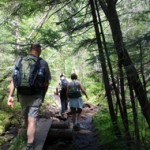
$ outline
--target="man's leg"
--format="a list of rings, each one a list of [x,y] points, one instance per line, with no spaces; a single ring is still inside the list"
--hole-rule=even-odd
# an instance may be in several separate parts
[[[62,114],[66,112],[68,108],[68,101],[66,95],[66,91],[64,91],[60,93],[61,105],[61,112]]]
[[[62,115],[65,111],[65,100],[63,96],[64,95],[60,95],[61,103],[61,113]]]
[[[20,96],[20,104],[21,102],[23,116],[25,117],[25,123],[27,131],[27,145],[26,150],[33,150],[34,144],[33,144],[34,142],[36,129],[37,119],[36,119],[38,116],[41,103],[42,99],[42,95],[30,95],[28,96]]]
[[[37,117],[39,113],[39,107],[31,107],[29,108],[28,117],[28,123],[27,134],[28,140],[27,141],[27,145],[31,145],[32,144],[33,145],[35,137],[36,129],[37,121]]]
[[[63,100],[61,98],[61,113],[62,115],[65,111],[65,107],[64,109],[65,105],[65,104]]]
[[[67,112],[68,108],[68,101],[66,96],[65,98],[65,112]]]
[[[36,121],[37,123],[36,118],[32,117],[28,117],[28,122],[27,135],[28,139],[27,142],[28,143],[32,144],[34,141],[36,129]]]

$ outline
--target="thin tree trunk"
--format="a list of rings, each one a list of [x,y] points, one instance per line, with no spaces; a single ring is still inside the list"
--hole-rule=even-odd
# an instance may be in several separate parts
[[[122,100],[121,103],[122,101],[123,113],[124,116],[123,117],[123,122],[125,129],[125,134],[127,145],[127,149],[132,149],[130,148],[131,146],[130,147],[131,137],[129,129],[128,117],[127,113],[126,100],[125,95],[124,84],[124,80],[123,69],[121,63],[119,63],[119,67],[120,79],[120,84],[119,88],[120,86],[120,91]]]
[[[140,54],[140,69],[142,78],[145,91],[146,93],[146,83],[144,73],[143,59],[143,51],[141,43],[139,44]]]
[[[114,128],[114,130],[116,134],[116,136],[119,136],[120,138],[121,133],[117,123],[117,119],[115,113],[113,104],[110,90],[109,85],[109,80],[107,71],[106,66],[104,54],[101,40],[100,36],[100,32],[99,30],[97,18],[95,10],[96,10],[94,5],[94,1],[92,0],[88,1],[90,2],[91,10],[92,12],[93,22],[95,30],[96,36],[98,47],[99,55],[102,69],[104,82],[105,86],[106,95],[108,100],[108,104],[111,118]]]
[[[133,114],[134,125],[135,131],[135,142],[136,150],[140,150],[141,149],[140,138],[139,132],[138,119],[137,112],[135,104],[135,98],[134,94],[130,80],[129,78],[128,80],[128,84],[130,93],[130,97],[132,106]]]
[[[125,100],[124,87],[122,88],[123,90],[122,89],[123,93],[122,100],[122,104],[121,106],[121,101],[119,97],[119,93],[117,89],[115,81],[113,72],[112,67],[109,56],[106,44],[105,37],[103,31],[102,25],[101,22],[100,13],[99,13],[97,1],[95,1],[96,8],[98,16],[100,28],[103,41],[103,43],[105,51],[108,64],[108,65],[110,72],[113,83],[113,86],[114,88],[117,101],[117,105],[118,104],[122,119],[125,130],[125,132],[127,144],[128,149],[130,149],[130,144],[131,138],[129,130],[128,118],[127,113],[126,104]],[[122,78],[123,84],[124,82]]]

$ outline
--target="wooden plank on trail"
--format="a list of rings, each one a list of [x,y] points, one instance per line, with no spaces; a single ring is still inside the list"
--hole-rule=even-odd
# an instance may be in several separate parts
[[[50,119],[40,118],[37,122],[37,127],[36,131],[35,140],[34,150],[42,150],[44,146],[44,144],[46,140],[48,133],[52,123],[52,119]],[[25,147],[21,150],[25,150],[27,148]]]
[[[71,129],[65,129],[51,128],[48,134],[48,137],[46,138],[50,139],[54,139],[52,140],[56,139],[60,139],[58,138],[65,139],[72,139],[73,137],[73,130]]]
[[[51,125],[52,124],[52,120],[50,119],[43,119],[45,118],[41,119],[38,120],[37,129],[35,140],[35,150],[42,150],[46,139]]]
[[[53,121],[52,125],[51,123],[51,128],[65,129],[69,128],[69,122],[55,122]]]

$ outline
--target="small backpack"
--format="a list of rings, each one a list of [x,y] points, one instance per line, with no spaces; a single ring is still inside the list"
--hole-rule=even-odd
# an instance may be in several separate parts
[[[32,55],[27,55],[27,56],[20,58],[17,63],[14,70],[13,78],[14,84],[17,89],[17,92],[22,95],[32,95],[36,93],[38,91],[36,90],[40,88],[44,85],[45,79],[44,74],[44,70],[42,70],[40,63],[41,58],[36,57]]]
[[[71,98],[77,98],[81,97],[81,93],[79,83],[77,82],[70,82],[68,85],[68,97]]]
[[[66,90],[67,88],[68,82],[66,78],[60,79],[61,83],[60,81],[60,86],[61,90]]]

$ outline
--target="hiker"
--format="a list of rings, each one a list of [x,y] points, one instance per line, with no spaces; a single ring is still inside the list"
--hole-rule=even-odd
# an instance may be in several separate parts
[[[68,81],[63,73],[60,74],[60,79],[58,85],[56,89],[56,94],[59,95],[60,95],[61,107],[61,115],[64,116],[67,111],[68,107],[68,102],[66,93]]]
[[[37,119],[39,112],[40,107],[43,101],[48,88],[49,82],[51,80],[51,76],[49,68],[47,62],[40,57],[39,57],[41,53],[41,45],[39,44],[31,44],[30,50],[28,55],[24,57],[18,59],[16,62],[13,73],[13,78],[10,84],[10,90],[8,98],[7,103],[10,107],[13,107],[15,102],[14,97],[15,87],[17,90],[17,96],[22,108],[22,112],[25,120],[25,123],[27,131],[27,145],[26,150],[33,150],[34,148],[34,140],[35,136]]]
[[[72,116],[72,120],[74,128],[74,129],[78,129],[76,130],[80,129],[80,119],[83,107],[83,101],[81,93],[81,92],[86,96],[87,100],[88,98],[87,94],[85,90],[81,84],[77,79],[78,79],[78,76],[74,73],[71,74],[71,79],[72,81],[68,83],[67,90],[67,95],[69,100],[70,108]]]

